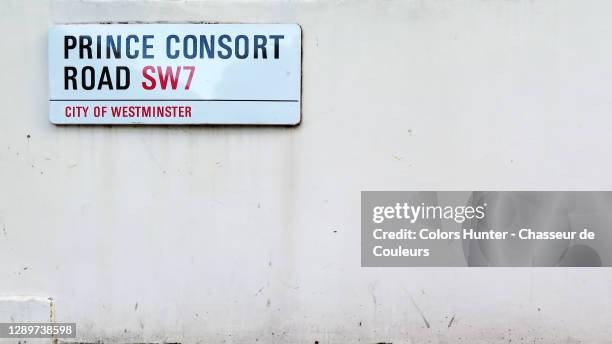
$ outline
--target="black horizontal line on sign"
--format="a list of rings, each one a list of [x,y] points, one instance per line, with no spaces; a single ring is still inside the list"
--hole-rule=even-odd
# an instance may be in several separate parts
[[[187,102],[191,101],[192,102],[299,102],[299,100],[272,99],[271,99],[52,99],[48,100],[53,102],[60,101],[107,101],[130,102],[138,102],[159,101],[163,101],[170,102],[174,101]]]

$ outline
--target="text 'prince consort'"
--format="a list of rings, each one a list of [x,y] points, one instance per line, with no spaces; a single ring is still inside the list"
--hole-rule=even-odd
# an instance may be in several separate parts
[[[180,58],[189,59],[261,59],[280,59],[280,42],[284,39],[284,35],[264,35],[260,34],[240,35],[221,34],[217,35],[188,35],[182,36],[171,34],[162,38],[163,50],[166,58],[172,60]],[[137,35],[64,35],[64,59],[76,58],[94,60],[131,59],[156,59],[154,46],[161,43],[154,34]],[[130,88],[130,69],[126,66],[104,66],[98,71],[92,66],[64,66],[64,90],[118,89],[122,90]],[[193,77],[196,72],[196,66],[159,66],[147,65],[142,67],[142,75],[145,80],[140,84],[144,90],[177,88],[179,84],[184,85],[185,90],[189,90]],[[182,77],[180,71],[188,72]],[[114,68],[113,74],[110,68]]]

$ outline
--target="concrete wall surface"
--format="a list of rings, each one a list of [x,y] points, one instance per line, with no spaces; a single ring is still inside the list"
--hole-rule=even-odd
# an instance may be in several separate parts
[[[217,343],[612,343],[612,272],[605,268],[360,268],[360,190],[612,190],[612,119],[612,2],[601,0],[426,1],[422,0],[300,1],[37,1],[3,0],[0,9],[0,290],[0,322],[19,312],[20,319],[46,320],[47,299],[52,297],[56,321],[77,322],[79,341]],[[303,121],[299,127],[57,127],[48,121],[47,30],[54,23],[125,22],[192,21],[300,23],[303,30]]]

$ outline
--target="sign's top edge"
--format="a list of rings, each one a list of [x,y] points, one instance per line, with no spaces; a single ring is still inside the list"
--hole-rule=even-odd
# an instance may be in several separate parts
[[[291,22],[231,22],[209,21],[184,21],[180,22],[172,21],[101,21],[97,22],[60,22],[51,24],[50,27],[63,26],[96,26],[119,25],[175,25],[179,26],[188,25],[238,25],[252,26],[267,25],[292,26],[298,26],[301,30],[301,26],[299,23]]]

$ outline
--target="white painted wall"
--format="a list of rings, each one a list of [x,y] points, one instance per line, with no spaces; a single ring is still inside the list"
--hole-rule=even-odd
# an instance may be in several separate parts
[[[610,343],[612,336],[612,275],[609,269],[522,269],[360,268],[359,199],[361,190],[467,189],[540,190],[612,190],[611,134],[612,84],[611,1],[479,1],[34,1],[4,0],[0,12],[0,293],[9,298],[20,295],[54,298],[57,321],[77,322],[80,339],[110,342],[174,341],[209,343],[358,343],[454,343],[557,342]],[[50,24],[103,21],[155,21],[298,22],[303,28],[303,122],[298,128],[201,127],[55,127],[48,122],[46,32]],[[411,299],[422,311],[431,328],[426,327]]]

